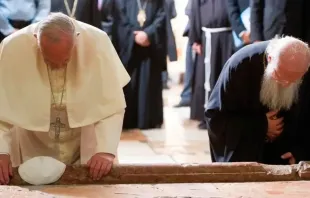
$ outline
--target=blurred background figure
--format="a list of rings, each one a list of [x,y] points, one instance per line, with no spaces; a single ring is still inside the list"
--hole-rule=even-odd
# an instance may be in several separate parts
[[[177,61],[178,57],[177,56],[177,52],[175,38],[172,27],[171,22],[171,20],[177,16],[176,7],[175,9],[175,4],[174,0],[165,0],[165,4],[166,20],[166,26],[167,46],[167,54],[170,62],[174,62]],[[168,82],[170,78],[169,77],[168,71],[167,69],[162,73],[163,87],[165,89],[169,89]]]
[[[194,68],[193,63],[195,55],[195,52],[193,52],[192,47],[189,41],[187,41],[186,49],[185,65],[184,82],[183,89],[181,93],[181,98],[180,102],[174,107],[189,107],[191,102],[192,90],[193,66]],[[188,2],[185,9],[185,13],[190,19],[191,10],[192,0],[188,0]],[[183,34],[183,37],[188,37],[189,35],[190,25],[190,21],[188,21]]]
[[[115,25],[117,26],[116,45],[118,51],[121,59],[127,71],[131,77],[131,81],[124,89],[127,105],[123,128],[126,129],[143,129],[160,128],[163,123],[162,72],[167,69],[167,62],[166,58],[167,54],[166,23],[165,0],[118,0],[117,9],[115,16]]]
[[[111,39],[112,39],[113,31],[113,15],[115,7],[115,5],[114,0],[98,0],[98,9],[100,10],[101,16],[101,29],[106,32]]]
[[[207,104],[208,98],[222,70],[223,66],[233,52],[233,42],[232,31],[226,7],[226,0],[196,0],[192,2],[192,10],[190,20],[190,42],[197,55],[196,57],[193,84],[193,91],[191,105],[191,113],[190,118],[201,122],[198,128],[206,129],[205,117],[204,116],[204,111]]]
[[[293,36],[302,40],[309,43],[310,39],[310,16],[309,12],[310,8],[310,0],[251,0],[251,38],[253,42],[263,41],[272,39],[277,35],[281,36],[286,35]]]
[[[39,21],[46,17],[50,13],[51,5],[51,0],[1,0],[0,3],[0,42],[7,36],[13,33],[18,30],[23,28],[31,24]]]
[[[78,20],[83,22],[101,29],[101,16],[100,12],[98,8],[98,1],[96,0],[52,0],[52,4],[51,9],[52,12],[61,12]]]
[[[231,23],[232,27],[234,40],[235,50],[236,51],[246,45],[250,44],[250,14],[251,10],[249,6],[250,6],[250,0],[226,0],[229,19]]]

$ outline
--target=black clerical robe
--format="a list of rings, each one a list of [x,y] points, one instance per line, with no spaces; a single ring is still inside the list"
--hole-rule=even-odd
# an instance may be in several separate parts
[[[159,127],[163,124],[163,104],[162,91],[161,72],[166,69],[166,37],[165,24],[166,16],[164,6],[164,0],[148,0],[146,6],[146,10],[147,20],[141,28],[137,20],[138,11],[139,11],[137,0],[117,0],[116,5],[117,11],[114,15],[114,20],[117,27],[116,46],[118,52],[123,63],[131,77],[131,81],[124,89],[127,105],[124,121],[123,129],[132,129],[134,128],[147,129]],[[150,42],[150,46],[144,47],[138,45],[135,41],[134,31],[145,31]],[[145,5],[146,0],[141,0],[141,6]]]
[[[203,27],[211,29],[218,28],[231,28],[226,7],[225,0],[193,0],[191,8],[190,23],[189,40],[191,44],[197,43],[202,45],[202,54],[196,56],[195,64],[194,65],[193,92],[191,104],[191,119],[203,121],[204,117],[205,91],[205,62],[205,57],[206,53],[205,49],[206,45],[211,45],[211,49],[207,53],[211,51],[210,66],[206,66],[211,70],[210,78],[208,83],[212,91],[224,64],[233,52],[233,39],[231,31],[223,31],[211,33],[211,44],[206,42],[206,37],[202,30]]]
[[[108,34],[111,39],[113,34],[114,29],[113,22],[113,15],[115,8],[115,4],[114,0],[102,0],[102,3],[100,8],[101,16],[102,26],[101,26],[103,31],[104,31]]]
[[[280,111],[279,117],[284,117],[284,129],[281,135],[272,143],[267,143],[265,140],[268,127],[268,123],[266,115],[270,110],[260,102],[260,95],[261,84],[265,68],[263,62],[266,58],[264,54],[269,41],[264,42],[257,43],[247,46],[238,51],[228,60],[210,97],[206,112],[208,131],[212,156],[212,160],[216,162],[231,162],[252,161],[269,164],[287,164],[288,160],[282,160],[280,156],[288,152],[292,152],[297,159],[303,158],[300,153],[296,148],[296,138],[301,131],[297,131],[296,122],[304,103],[299,101],[291,107],[290,111]],[[309,80],[305,80],[301,86],[300,91],[305,91],[305,85],[309,86]],[[309,99],[305,94],[300,94],[300,98]]]
[[[174,0],[165,0],[166,21],[166,25],[167,45],[167,54],[171,62],[176,61],[177,61],[177,54],[176,43],[174,33],[172,27],[171,20],[177,16]]]
[[[98,8],[98,4],[97,0],[78,0],[77,9],[76,8],[75,18],[80,21],[96,27],[101,29],[101,16],[100,12]],[[68,15],[70,13],[68,13],[65,5],[64,0],[52,0],[51,9],[52,12],[61,12]],[[68,0],[68,4],[71,12],[73,7],[74,1],[75,0]]]

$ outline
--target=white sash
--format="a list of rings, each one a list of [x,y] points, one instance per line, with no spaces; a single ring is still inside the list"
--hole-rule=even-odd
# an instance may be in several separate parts
[[[212,49],[211,40],[212,33],[216,33],[228,31],[230,31],[233,29],[230,27],[212,28],[210,28],[202,27],[202,31],[204,31],[206,39],[205,46],[205,57],[204,61],[205,65],[205,82],[204,86],[205,90],[205,103],[204,108],[206,108],[208,100],[208,93],[211,89],[210,83],[211,69],[211,51]]]

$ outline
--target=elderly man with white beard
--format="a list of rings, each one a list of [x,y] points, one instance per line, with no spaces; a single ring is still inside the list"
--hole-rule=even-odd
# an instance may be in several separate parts
[[[308,68],[310,64],[310,52],[307,44],[298,39],[287,36],[282,38],[275,38],[272,40],[253,44],[243,48],[232,56],[227,62],[210,97],[207,109],[205,113],[206,117],[210,142],[212,162],[258,162],[268,164],[293,164],[301,160],[295,156],[300,156],[296,149],[295,138],[297,137],[295,128],[297,107],[301,106],[299,98],[303,96],[298,94],[308,82],[309,75]]]

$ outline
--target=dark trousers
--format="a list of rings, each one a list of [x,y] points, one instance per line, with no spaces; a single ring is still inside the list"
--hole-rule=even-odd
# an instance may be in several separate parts
[[[181,94],[181,104],[182,102],[186,103],[190,103],[192,94],[192,81],[194,68],[193,61],[194,59],[192,47],[188,41],[186,51],[186,65],[184,79],[184,86],[183,90]]]

